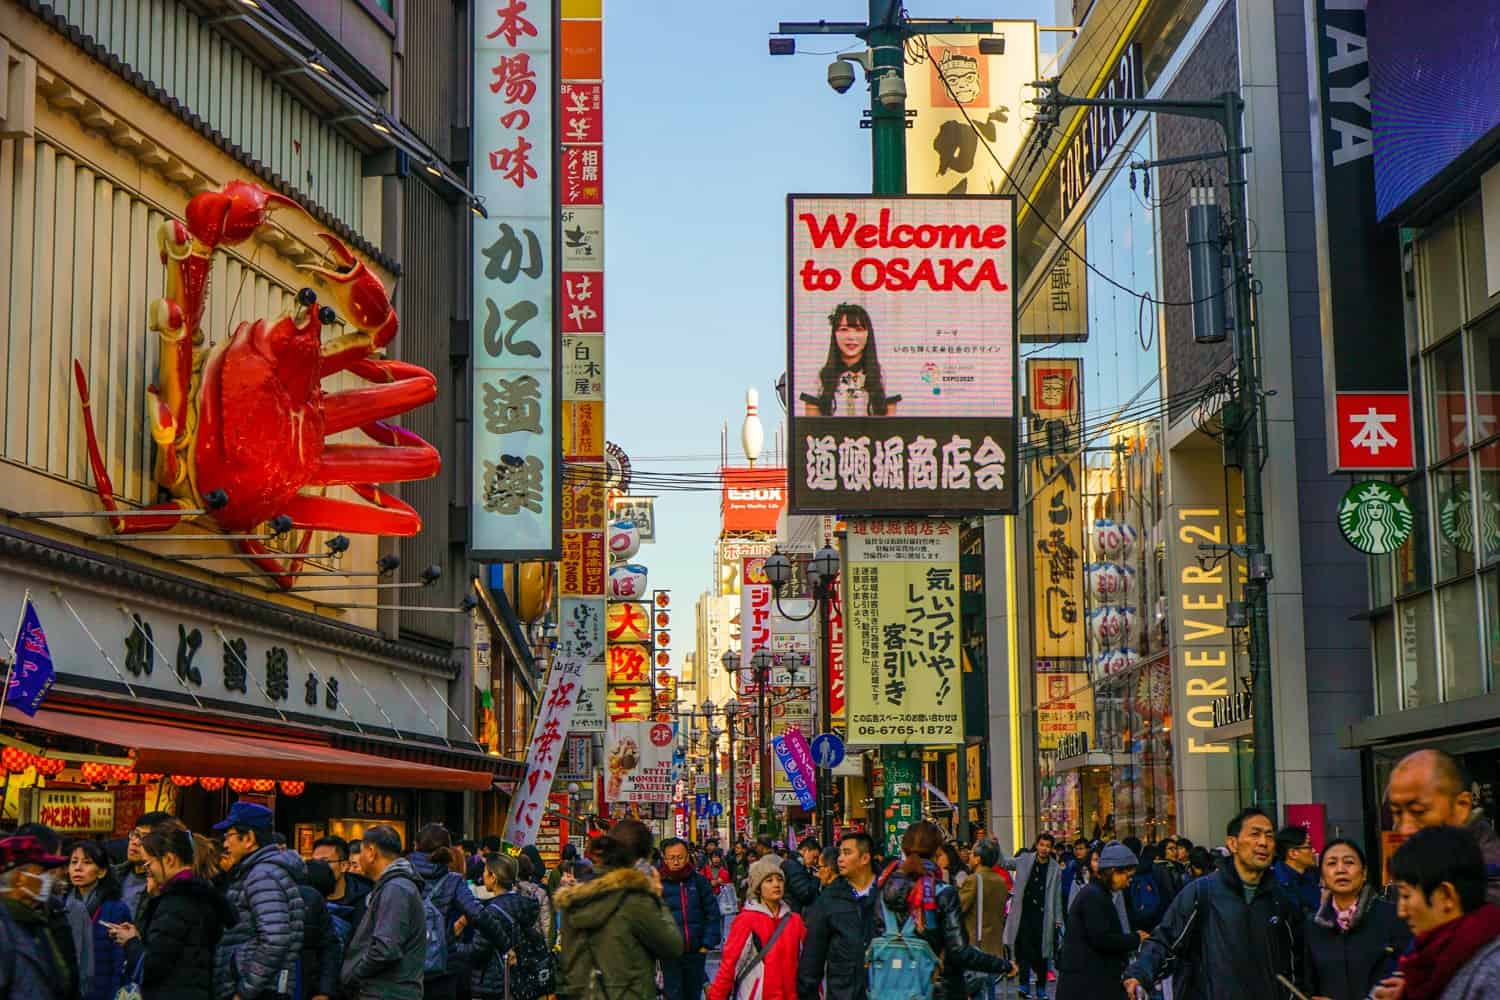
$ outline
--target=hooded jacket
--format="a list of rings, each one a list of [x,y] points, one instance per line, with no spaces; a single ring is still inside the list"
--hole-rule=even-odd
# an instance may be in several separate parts
[[[144,951],[141,981],[142,993],[153,1000],[211,1000],[216,949],[226,929],[237,921],[237,914],[227,901],[210,883],[196,876],[170,879],[160,893],[145,902],[140,930]]]
[[[1173,980],[1175,1000],[1287,1000],[1289,993],[1275,979],[1281,973],[1300,986],[1303,939],[1303,911],[1299,903],[1283,891],[1267,870],[1247,904],[1243,883],[1232,861],[1213,873],[1189,883],[1175,899],[1122,978],[1135,978],[1144,984],[1154,983],[1167,974],[1167,956],[1175,954],[1181,970]]]
[[[225,898],[236,914],[236,922],[224,933],[217,950],[214,975],[214,995],[221,1000],[237,995],[244,1000],[292,993],[294,967],[300,956],[303,934],[304,908],[297,881],[305,878],[305,867],[299,855],[270,843],[241,860],[230,871]]]
[[[1068,911],[1062,949],[1058,964],[1058,980],[1055,994],[1056,1000],[1090,1000],[1119,994],[1122,972],[1140,940],[1137,934],[1124,928],[1110,892],[1102,881],[1092,881],[1077,891]]]
[[[517,945],[517,939],[522,929],[535,924],[539,914],[539,907],[533,897],[517,892],[508,892],[495,897],[484,904],[487,910],[502,909],[510,919],[500,918],[505,933],[498,937],[476,932],[471,943],[459,946],[461,954],[469,960],[471,971],[471,988],[474,996],[483,1000],[505,997],[507,956]],[[513,999],[517,991],[513,982],[512,993]]]
[[[798,957],[803,949],[805,928],[800,916],[783,901],[774,916],[768,906],[753,898],[736,917],[717,973],[707,990],[707,1000],[731,1000],[734,994],[735,974],[741,955],[753,933],[762,951],[782,921],[788,924],[761,961],[763,973],[761,990],[754,1000],[798,1000]]]
[[[927,918],[921,935],[941,961],[940,985],[934,996],[939,1000],[965,1000],[967,993],[964,976],[965,971],[1003,974],[1009,971],[1009,963],[1000,956],[986,953],[970,944],[965,928],[958,891],[950,885],[939,882],[934,889],[935,914]],[[899,868],[891,874],[881,892],[881,902],[891,913],[898,925],[904,924],[908,914],[908,897],[914,885],[914,877]]]
[[[1057,929],[1061,927],[1064,915],[1061,908],[1062,871],[1055,858],[1050,858],[1045,870],[1044,904],[1042,913],[1041,954],[1046,960],[1053,957]],[[1035,873],[1037,856],[1033,850],[1018,856],[1015,860],[1014,897],[1005,925],[1003,943],[1014,951],[1019,933],[1027,887]]]
[[[868,976],[865,966],[866,950],[877,935],[876,924],[879,889],[872,882],[864,896],[857,897],[849,880],[841,875],[826,887],[815,902],[802,912],[806,936],[798,970],[797,991],[799,997],[817,997],[819,982],[825,982],[825,1000],[865,1000],[868,996]]]
[[[1392,904],[1381,897],[1367,884],[1361,891],[1350,928],[1346,931],[1339,929],[1330,893],[1324,892],[1318,909],[1305,928],[1305,970],[1309,994],[1339,1000],[1364,1000],[1373,986],[1395,970],[1397,958],[1406,951],[1412,941],[1410,931]]]
[[[665,869],[661,870],[663,899],[675,922],[683,934],[685,954],[695,954],[701,949],[714,950],[720,945],[722,938],[722,917],[710,883],[703,875],[689,868],[681,878],[676,878]]]
[[[406,857],[413,871],[422,880],[426,896],[444,917],[446,926],[451,928],[461,915],[478,928],[499,919],[493,914],[487,914],[484,907],[473,895],[463,876],[434,861],[424,852],[413,851]],[[458,954],[458,940],[450,933],[448,945],[449,965],[453,966]]]
[[[325,903],[330,913],[338,916],[348,923],[350,928],[356,928],[364,915],[365,903],[375,884],[369,879],[356,873],[349,872],[344,875],[345,885],[344,895],[339,899],[326,899]]]
[[[684,942],[652,879],[634,868],[607,869],[594,879],[558,891],[555,903],[562,915],[561,954],[562,994],[573,1000],[656,1000],[655,962],[679,958]]]
[[[407,859],[398,858],[388,865],[365,902],[365,914],[350,938],[339,977],[346,995],[361,1000],[421,1000],[423,993],[423,969],[426,940],[426,928],[422,899],[424,884]]]

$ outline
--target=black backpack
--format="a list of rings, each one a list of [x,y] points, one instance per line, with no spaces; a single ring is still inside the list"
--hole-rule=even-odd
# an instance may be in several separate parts
[[[513,950],[517,961],[509,967],[510,997],[514,1000],[539,1000],[556,992],[556,957],[533,922],[522,925],[502,906],[497,903],[491,907],[507,921],[515,934]],[[507,962],[507,955],[497,955],[496,961]]]

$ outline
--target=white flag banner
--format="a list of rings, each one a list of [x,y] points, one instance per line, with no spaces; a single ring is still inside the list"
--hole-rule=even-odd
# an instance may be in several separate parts
[[[560,655],[553,661],[537,716],[527,757],[525,774],[512,799],[506,825],[506,839],[517,846],[524,847],[534,843],[566,741],[581,689],[586,664],[583,657]]]

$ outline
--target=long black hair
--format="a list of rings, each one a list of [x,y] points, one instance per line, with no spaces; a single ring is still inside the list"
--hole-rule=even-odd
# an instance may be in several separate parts
[[[822,415],[832,414],[840,376],[846,371],[859,371],[863,373],[865,390],[869,401],[869,415],[882,416],[887,414],[888,403],[876,350],[875,335],[869,314],[863,306],[851,303],[841,303],[829,314],[830,332],[827,358],[819,373],[820,392],[815,401]],[[858,367],[851,369],[846,367],[838,346],[835,332],[841,323],[867,331],[867,340]]]
[[[89,861],[95,865],[102,873],[94,888],[98,900],[120,899],[122,892],[120,882],[114,874],[107,852],[102,843],[96,840],[80,840],[73,843],[69,851],[70,859],[73,852],[81,850]]]

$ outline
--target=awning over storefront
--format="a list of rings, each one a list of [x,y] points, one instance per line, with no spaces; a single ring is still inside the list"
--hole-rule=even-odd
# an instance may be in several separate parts
[[[139,772],[239,778],[265,778],[319,783],[457,791],[488,791],[495,777],[493,773],[428,765],[365,754],[316,743],[271,739],[210,729],[42,709],[32,719],[17,719],[18,724],[56,734],[120,746],[134,752],[135,767]]]

